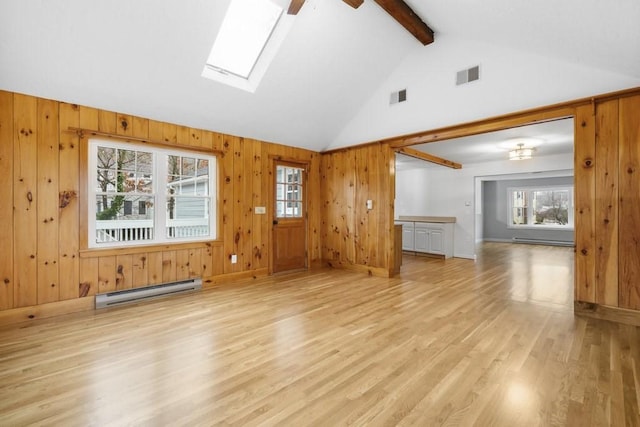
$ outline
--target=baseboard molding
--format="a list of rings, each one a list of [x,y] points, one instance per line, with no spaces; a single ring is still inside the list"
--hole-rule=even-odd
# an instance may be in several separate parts
[[[219,275],[203,278],[202,282],[202,288],[205,289],[227,282],[231,282],[246,279],[256,278],[266,276],[269,274],[268,268],[263,268],[259,269],[234,273],[230,273]]]
[[[378,267],[374,267],[365,265],[353,264],[332,260],[333,261],[324,260],[323,265],[333,268],[342,269],[366,274],[370,276],[388,278],[392,277],[392,273],[387,269]]]
[[[53,317],[61,315],[84,311],[95,310],[95,296],[74,299],[50,303],[33,306],[17,308],[0,311],[0,325],[10,324],[28,321]]]
[[[575,301],[574,304],[574,313],[577,315],[626,324],[636,326],[640,326],[640,311],[626,309],[601,305],[598,304]]]

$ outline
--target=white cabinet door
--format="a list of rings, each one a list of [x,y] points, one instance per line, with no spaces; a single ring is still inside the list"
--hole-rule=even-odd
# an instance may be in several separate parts
[[[445,252],[444,234],[443,230],[439,229],[430,229],[429,232],[430,236],[429,240],[430,246],[428,251],[432,253],[444,254]]]
[[[430,243],[429,242],[430,238],[428,229],[420,226],[415,226],[415,251],[420,252],[429,252]]]
[[[414,251],[414,223],[402,223],[402,249],[408,251]]]

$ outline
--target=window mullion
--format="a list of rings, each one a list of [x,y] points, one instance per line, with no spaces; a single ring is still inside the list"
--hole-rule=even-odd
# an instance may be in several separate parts
[[[155,154],[155,165],[156,175],[154,191],[156,195],[156,205],[154,225],[155,234],[154,236],[156,241],[163,242],[167,241],[166,224],[166,208],[167,204],[166,195],[166,185],[168,173],[167,162],[168,155],[164,152],[159,152]]]

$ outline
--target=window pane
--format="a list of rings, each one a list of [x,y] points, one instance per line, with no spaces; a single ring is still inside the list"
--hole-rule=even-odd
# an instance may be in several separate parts
[[[283,201],[277,201],[276,204],[276,216],[280,218],[284,217],[285,215],[285,202]]]
[[[231,2],[206,63],[215,68],[223,70],[248,80],[251,72],[279,19],[282,12],[282,7],[269,1],[235,0]]]
[[[153,157],[152,153],[144,152],[137,152],[137,162],[136,169],[139,174],[145,174],[149,175],[152,173]]]
[[[115,170],[107,169],[98,169],[97,174],[97,180],[95,190],[97,192],[111,192],[115,191],[116,174]]]
[[[182,158],[182,170],[181,175],[185,176],[186,177],[191,177],[195,176],[196,167],[196,163],[194,158],[189,158],[186,157]]]
[[[96,243],[128,242],[133,241],[145,241],[153,239],[153,196],[121,196],[105,195],[96,197]]]
[[[115,168],[116,162],[116,150],[112,148],[102,147],[98,147],[97,154],[97,167],[99,168],[106,169]]]
[[[519,207],[514,207],[513,209],[512,220],[512,224],[517,225],[524,225],[528,224],[528,210],[527,208]]]
[[[135,151],[128,150],[122,149],[118,149],[118,162],[117,167],[119,170],[130,171],[135,171],[135,161],[136,155]]]
[[[153,183],[151,175],[144,174],[140,175],[140,173],[137,178],[136,188],[137,192],[142,193],[146,193],[151,194],[153,191]]]
[[[180,157],[178,156],[169,155],[168,157],[167,166],[168,166],[167,170],[169,175],[180,175]]]
[[[209,226],[209,208],[210,198],[204,197],[172,197],[167,202],[167,238],[174,238],[208,236],[210,233]]]
[[[287,216],[295,217],[297,218],[302,217],[302,203],[300,202],[296,202],[291,204],[291,208],[288,208],[288,214]]]
[[[205,159],[198,159],[197,162],[197,176],[204,176],[204,175],[208,176],[209,174],[209,161]]]
[[[569,194],[568,190],[546,190],[544,191],[534,191],[532,195],[532,204],[534,216],[534,223],[540,225],[564,225],[568,224]]]

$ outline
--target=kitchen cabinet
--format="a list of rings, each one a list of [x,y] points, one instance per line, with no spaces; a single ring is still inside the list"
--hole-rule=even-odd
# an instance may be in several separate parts
[[[402,226],[402,250],[407,251],[439,255],[445,258],[453,257],[454,227],[455,218],[445,217],[412,217],[413,221],[399,221],[395,223]]]
[[[414,222],[398,222],[395,224],[402,225],[402,250],[409,251],[414,251]]]

